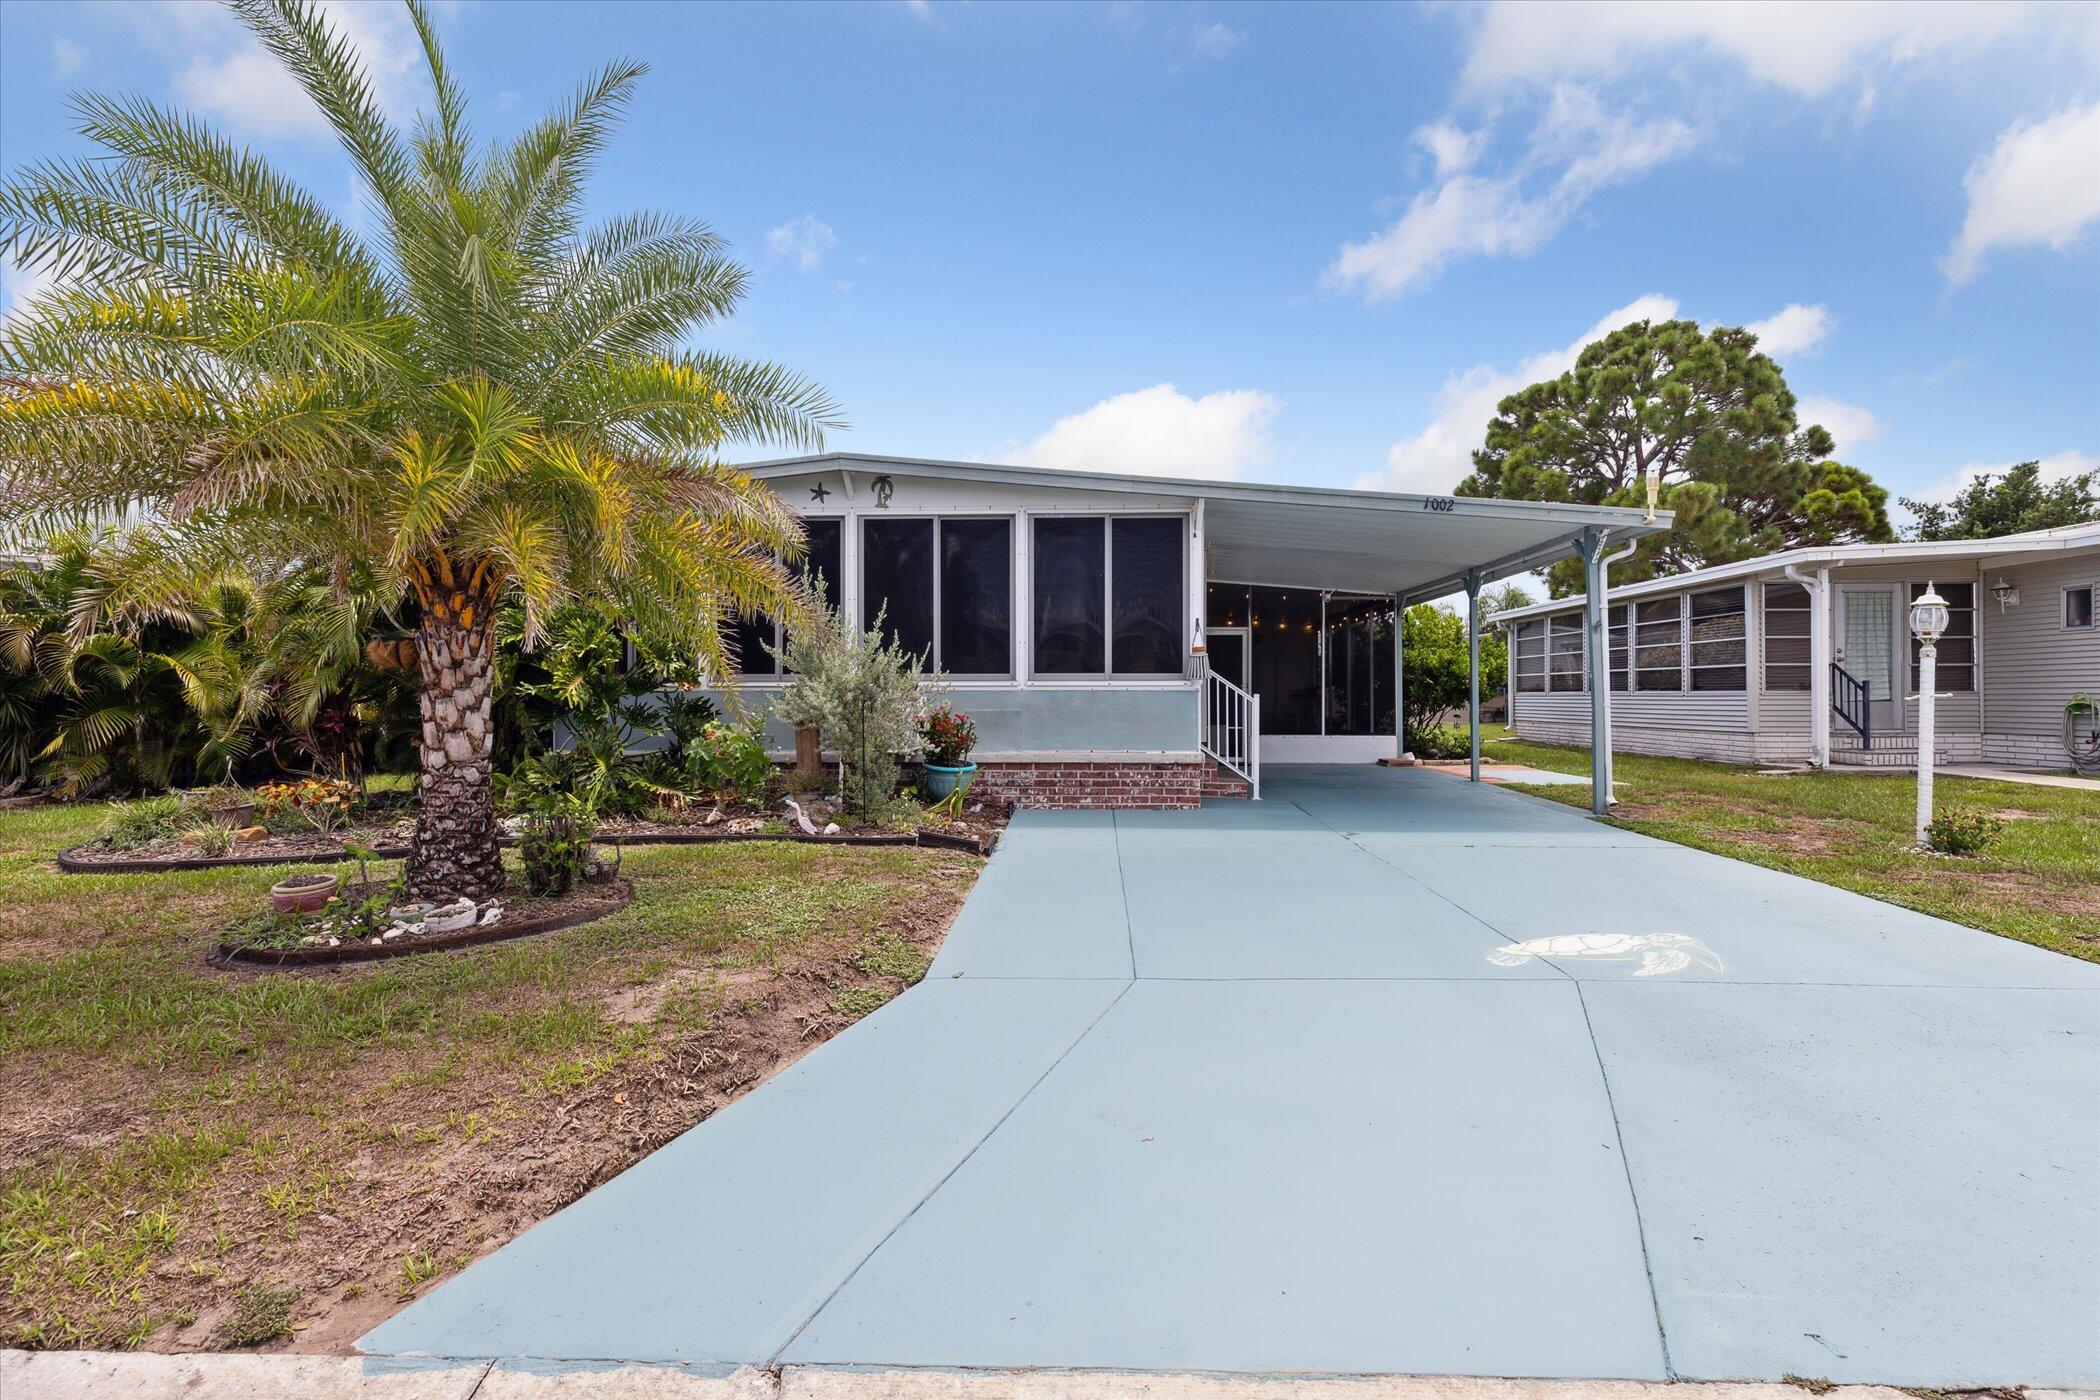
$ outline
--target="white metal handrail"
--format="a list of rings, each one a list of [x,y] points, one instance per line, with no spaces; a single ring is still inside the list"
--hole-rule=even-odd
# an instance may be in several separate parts
[[[1260,801],[1260,699],[1211,669],[1206,659],[1199,695],[1199,743],[1203,751],[1225,768],[1248,782],[1251,799]]]

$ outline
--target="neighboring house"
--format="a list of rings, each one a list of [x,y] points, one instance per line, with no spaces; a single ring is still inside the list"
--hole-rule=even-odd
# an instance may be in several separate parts
[[[1806,548],[1611,589],[1608,613],[1612,740],[1617,750],[1747,763],[1914,764],[1916,757],[1916,644],[1909,635],[1907,606],[1930,583],[1950,604],[1952,620],[1937,653],[1936,751],[1944,759],[2062,768],[2064,705],[2076,693],[2100,696],[2100,631],[2094,601],[2100,586],[2100,522],[1983,540]],[[1553,742],[1582,741],[1589,726],[1582,598],[1508,611],[1494,619],[1509,631],[1512,723],[1518,736]]]
[[[1367,762],[1396,753],[1394,606],[1439,597],[1668,527],[1633,510],[1043,470],[1013,466],[833,454],[748,465],[805,518],[809,567],[822,574],[831,603],[864,629],[882,613],[887,628],[948,675],[952,702],[978,725],[979,790],[1039,805],[1190,806],[1207,793],[1247,792],[1265,762]],[[767,648],[777,629],[757,618],[740,625],[738,701],[763,714],[771,691],[785,682]],[[775,732],[772,745],[786,752],[791,736]]]

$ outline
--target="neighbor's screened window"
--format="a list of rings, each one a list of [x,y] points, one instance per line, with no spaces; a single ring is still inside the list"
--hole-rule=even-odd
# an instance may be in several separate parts
[[[2065,588],[2063,625],[2067,628],[2081,629],[2094,627],[2094,588],[2090,586]]]
[[[1935,584],[1940,595],[1947,601],[1949,612],[1947,629],[1937,645],[1936,691],[1971,693],[1976,689],[1976,584],[1970,583]],[[1920,644],[1914,636],[1910,638],[1911,677],[1917,678]],[[1924,593],[1926,585],[1914,583],[1909,588],[1909,599],[1914,600]],[[1908,630],[1907,614],[1903,625]]]
[[[939,651],[936,664],[950,674],[969,676],[1003,676],[1011,674],[1012,522],[1007,519],[945,519],[940,520]]]
[[[1691,594],[1689,599],[1690,627],[1690,687],[1696,691],[1745,691],[1747,683],[1747,639],[1744,588],[1737,586]]]
[[[1034,522],[1034,668],[1037,674],[1143,676],[1183,674],[1186,568],[1181,517],[1041,517]]]
[[[1682,597],[1639,602],[1635,606],[1635,632],[1633,643],[1635,689],[1639,691],[1682,691]]]
[[[805,552],[795,567],[797,572],[821,582],[821,595],[827,606],[837,608],[841,570],[842,521],[835,519],[804,520]],[[776,648],[783,642],[777,625],[764,614],[749,619],[738,613],[733,627],[740,673],[757,677],[778,674],[782,668],[769,647]]]
[[[1543,692],[1546,688],[1546,647],[1545,624],[1540,619],[1520,623],[1514,631],[1511,644],[1516,690],[1520,692]]]
[[[874,629],[880,617],[886,637],[907,651],[918,653],[932,665],[935,639],[934,568],[934,521],[929,518],[864,519],[861,556],[862,584],[861,609],[863,630]]]
[[[1585,689],[1582,619],[1580,614],[1557,615],[1548,619],[1548,662],[1550,690],[1557,692],[1579,692]]]
[[[1808,692],[1813,687],[1810,634],[1812,615],[1808,590],[1798,584],[1766,584],[1763,591],[1764,690]]]
[[[1629,663],[1628,610],[1625,604],[1610,607],[1607,615],[1608,637],[1608,660],[1609,688],[1614,691],[1625,691],[1629,684]]]

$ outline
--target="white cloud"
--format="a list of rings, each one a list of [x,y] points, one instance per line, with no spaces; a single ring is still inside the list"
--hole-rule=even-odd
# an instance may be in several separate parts
[[[1541,248],[1598,192],[1632,179],[1691,150],[1701,138],[1695,127],[1673,117],[1644,121],[1610,110],[1586,88],[1556,89],[1514,164],[1499,174],[1475,174],[1471,169],[1488,134],[1485,128],[1467,135],[1448,122],[1423,127],[1414,135],[1437,163],[1437,183],[1415,195],[1402,215],[1380,233],[1364,241],[1344,244],[1322,279],[1331,288],[1357,291],[1373,301],[1388,298],[1435,278],[1453,259],[1468,256],[1525,256]]]
[[[1178,69],[1194,62],[1221,59],[1245,43],[1248,37],[1246,32],[1214,20],[1191,25],[1180,34],[1178,41],[1179,55],[1173,66]]]
[[[61,80],[71,77],[80,71],[86,64],[90,52],[84,46],[68,38],[58,37],[52,41],[52,76]]]
[[[1829,430],[1836,443],[1837,456],[1841,459],[1854,447],[1878,438],[1884,429],[1876,414],[1866,407],[1822,396],[1806,395],[1799,398],[1797,404],[1798,421],[1803,425],[1818,424]]]
[[[157,9],[163,40],[176,44],[188,59],[174,76],[175,91],[186,107],[217,117],[236,132],[255,137],[332,138],[331,127],[288,71],[262,49],[232,17],[216,7],[172,2]],[[327,0],[323,7],[328,22],[349,39],[360,54],[381,107],[398,121],[411,115],[424,94],[420,46],[406,12],[394,6]]]
[[[27,269],[18,266],[11,257],[0,256],[0,324],[4,324],[26,310],[30,301],[56,288],[56,280],[43,268]]]
[[[1470,169],[1480,155],[1488,133],[1485,127],[1468,131],[1447,118],[1416,129],[1412,139],[1430,154],[1434,163],[1434,174],[1441,179]]]
[[[934,22],[935,17],[930,0],[901,0],[903,7],[915,18],[925,22]]]
[[[838,242],[835,230],[812,215],[805,215],[769,230],[766,241],[769,253],[776,258],[792,258],[800,270],[805,273],[815,271]]]
[[[2060,251],[2070,246],[2100,215],[2100,99],[2084,107],[2073,105],[2038,122],[2014,124],[2001,134],[1990,152],[1973,164],[1965,179],[1969,205],[1964,225],[1941,266],[1950,281],[1961,284],[1974,274],[1985,254],[1992,249],[2041,246]]]
[[[1019,464],[1060,469],[1211,479],[1237,479],[1266,460],[1270,449],[1264,430],[1281,406],[1277,398],[1254,389],[1225,390],[1191,399],[1170,382],[1101,400],[1088,410],[1060,419],[1044,435],[1010,455]]]
[[[1462,83],[1475,94],[1576,79],[1607,79],[1666,66],[1672,59],[1689,54],[1710,57],[1738,67],[1753,80],[1811,97],[1825,95],[1852,80],[1869,87],[1875,71],[1942,56],[1967,54],[1995,40],[2041,25],[2068,21],[2078,6],[2055,7],[2002,0],[1890,0],[1886,3],[1833,4],[1823,0],[1764,0],[1760,3],[1679,4],[1677,0],[1622,0],[1581,4],[1504,1],[1477,10]]]
[[[1810,305],[1790,303],[1772,316],[1748,324],[1743,328],[1757,336],[1760,351],[1776,359],[1807,352],[1820,344],[1835,326],[1835,318],[1822,304]]]
[[[1384,470],[1359,477],[1359,488],[1433,494],[1447,494],[1472,468],[1471,455],[1484,441],[1485,430],[1502,398],[1533,383],[1558,376],[1572,367],[1584,346],[1632,322],[1675,318],[1680,305],[1674,298],[1651,293],[1610,312],[1566,346],[1534,354],[1509,369],[1483,363],[1448,378],[1435,397],[1432,422],[1416,435],[1391,445]]]

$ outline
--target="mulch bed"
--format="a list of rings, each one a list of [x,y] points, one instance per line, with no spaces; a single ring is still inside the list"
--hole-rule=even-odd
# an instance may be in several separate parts
[[[616,880],[607,884],[581,886],[560,897],[525,897],[506,902],[502,916],[494,924],[480,925],[448,933],[403,936],[387,942],[350,940],[334,947],[256,948],[220,941],[207,961],[216,967],[295,968],[362,962],[468,947],[567,929],[608,916],[631,904],[635,891],[632,881]]]
[[[711,825],[703,821],[668,823],[616,817],[601,823],[596,840],[615,846],[704,844],[763,840],[851,846],[918,846],[990,855],[1008,819],[1006,809],[989,806],[941,829],[899,832],[881,828],[843,829],[831,835],[812,835],[796,830],[760,829],[765,822],[778,822],[776,814],[730,816]],[[409,844],[390,827],[381,831],[353,830],[326,837],[319,834],[275,835],[242,844],[224,857],[183,853],[194,849],[177,840],[157,841],[141,847],[116,848],[94,841],[60,850],[55,861],[61,872],[77,874],[157,873],[227,867],[333,863],[354,858],[341,847],[345,839],[370,847],[375,859],[397,859],[409,855]]]

